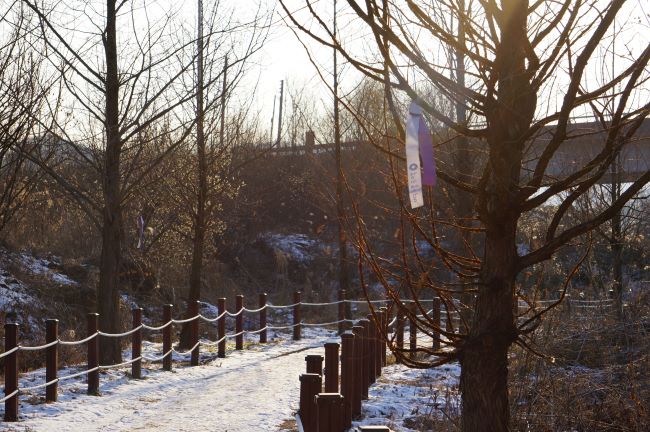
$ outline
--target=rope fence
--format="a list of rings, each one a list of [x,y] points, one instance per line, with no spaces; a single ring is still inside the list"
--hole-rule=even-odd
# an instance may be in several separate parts
[[[4,361],[5,395],[0,401],[5,406],[4,421],[18,421],[19,395],[46,388],[46,402],[57,402],[59,382],[70,380],[87,375],[88,395],[99,395],[99,371],[131,366],[131,376],[136,379],[141,378],[141,366],[143,361],[150,363],[162,362],[162,370],[172,371],[172,354],[182,357],[190,357],[190,366],[198,366],[200,347],[217,347],[217,357],[226,358],[226,340],[235,338],[235,350],[242,350],[244,335],[257,335],[261,344],[267,343],[267,333],[271,330],[292,330],[294,340],[301,340],[303,328],[338,326],[338,332],[342,335],[348,330],[358,329],[352,325],[359,322],[349,317],[350,309],[345,306],[349,304],[373,304],[388,305],[395,301],[387,299],[371,300],[353,300],[345,298],[345,291],[340,290],[337,302],[301,302],[301,292],[294,293],[293,304],[275,305],[267,303],[267,294],[260,293],[258,308],[244,308],[244,296],[236,296],[236,313],[226,310],[226,298],[219,298],[217,304],[217,316],[209,318],[199,313],[201,302],[188,303],[188,317],[180,319],[172,318],[173,305],[163,305],[163,324],[157,326],[142,324],[142,308],[134,308],[132,312],[133,324],[131,329],[117,334],[98,330],[98,314],[92,313],[87,316],[87,336],[79,340],[66,341],[58,338],[58,319],[46,319],[46,344],[35,346],[23,346],[18,343],[18,323],[5,323],[5,352],[0,354],[0,360]],[[403,349],[405,323],[409,324],[410,341],[409,351],[416,352],[418,320],[434,320],[441,329],[445,323],[447,332],[453,331],[452,318],[460,320],[459,310],[452,310],[438,298],[420,300],[420,303],[431,302],[433,307],[428,310],[420,309],[423,313],[418,315],[413,299],[398,299],[395,303],[408,304],[410,309],[408,318],[402,309],[391,319],[388,308],[384,306],[363,318],[364,321],[380,320],[385,332],[392,331],[397,348]],[[43,384],[19,387],[19,355],[20,351],[29,352],[45,351],[46,357],[45,379]],[[120,338],[131,337],[131,359],[111,365],[99,365],[99,356],[101,345],[99,336],[106,338]],[[77,346],[86,345],[87,357],[85,370],[59,377],[58,353],[61,346]],[[338,306],[338,320],[321,322],[306,322],[301,319],[301,307]],[[142,353],[142,331],[162,332],[162,349],[160,356],[149,356]],[[172,345],[173,326],[187,324],[190,329],[189,349],[185,351],[175,349]],[[291,322],[287,324],[268,325],[267,310],[291,309]],[[199,321],[216,326],[218,338],[214,341],[199,338]],[[575,304],[587,307],[598,307],[611,304],[612,300],[574,300]],[[244,313],[258,315],[257,329],[244,329]],[[226,333],[226,318],[233,318],[235,322],[234,333]],[[425,333],[432,336],[434,350],[440,346],[440,334]],[[542,300],[532,303],[540,307],[556,300]],[[520,302],[520,307],[530,307],[528,303]]]

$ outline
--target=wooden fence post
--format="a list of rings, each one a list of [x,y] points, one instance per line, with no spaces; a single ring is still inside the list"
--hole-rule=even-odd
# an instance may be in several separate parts
[[[321,393],[315,396],[317,424],[317,432],[343,432],[343,397],[338,393]]]
[[[358,321],[352,329],[355,337],[354,342],[354,373],[355,377],[354,382],[354,397],[352,400],[352,415],[355,416],[360,415],[361,411],[361,401],[363,398],[363,381],[364,383],[363,374],[363,328]]]
[[[323,356],[314,354],[305,356],[306,366],[306,373],[312,373],[317,374],[323,376]]]
[[[342,290],[338,290],[338,322],[339,320],[338,330],[340,336],[347,328],[347,322],[343,320],[345,320],[345,308],[346,290],[340,289]]]
[[[324,343],[325,353],[325,393],[339,393],[339,343]]]
[[[398,307],[396,313],[396,340],[397,350],[403,350],[404,346],[404,331],[405,323],[404,314],[400,307]],[[401,363],[399,355],[396,355],[396,363]]]
[[[372,314],[368,314],[367,317],[368,325],[367,329],[368,343],[368,356],[367,361],[368,369],[369,385],[376,383],[376,368],[375,364],[376,358],[375,347],[376,349],[375,340],[374,322]]]
[[[8,396],[18,390],[18,352],[16,351],[4,358],[5,396]],[[18,346],[18,324],[14,323],[5,323],[4,327],[5,333],[5,352],[12,350]],[[10,422],[18,421],[18,393],[5,401],[5,407],[4,420]]]
[[[389,315],[388,310],[385,306],[381,308],[382,314],[382,329],[383,333],[381,335],[381,343],[380,347],[381,353],[381,366],[384,367],[386,366],[387,353],[386,355],[387,347],[388,331]]]
[[[300,326],[301,318],[300,310],[301,294],[299,290],[294,293],[294,303],[295,305],[293,311],[293,340],[301,340],[301,324]]]
[[[141,356],[142,336],[142,329],[133,332],[131,336],[132,342],[131,359],[134,360]],[[132,311],[132,328],[135,329],[141,326],[142,322],[142,308],[134,308]],[[141,359],[135,361],[131,364],[132,368],[132,377],[136,379],[141,379]]]
[[[163,354],[166,355],[163,359],[163,370],[168,371],[172,371],[172,331],[173,323],[169,322],[172,320],[172,311],[173,305],[169,304],[163,305],[163,320],[165,324],[170,323],[163,330]]]
[[[226,358],[225,350],[226,346],[225,335],[225,316],[224,314],[226,310],[226,298],[220,298],[217,300],[218,314],[220,317],[218,320],[218,334],[217,336],[219,341],[218,346],[218,358]]]
[[[415,316],[417,313],[416,305],[412,302],[409,308],[410,313],[409,320],[409,356],[411,360],[414,360],[416,356],[417,344],[417,331],[416,320]]]
[[[87,346],[87,370],[96,369],[99,365],[99,342],[98,344],[99,335],[96,335],[98,330],[98,320],[99,314],[95,313],[89,313],[87,316],[87,337],[96,336],[88,341]],[[99,395],[99,371],[97,370],[88,373],[87,383],[88,385],[87,393],[90,395]]]
[[[351,427],[352,407],[354,403],[355,391],[354,351],[355,337],[350,331],[346,331],[341,336],[341,393],[344,398],[345,418],[344,427],[348,429]]]
[[[304,432],[316,432],[316,412],[314,398],[320,391],[322,384],[321,376],[317,374],[306,373],[300,375],[300,391],[299,414]]]
[[[381,324],[382,320],[381,316],[381,311],[377,310],[371,322],[373,334],[373,355],[374,373],[375,381],[381,374],[382,365],[381,362]]]
[[[433,308],[432,317],[435,326],[441,327],[441,303],[439,297],[435,297],[432,302],[432,310]],[[432,342],[432,348],[435,350],[439,350],[441,345],[440,340],[441,336],[439,332],[434,331]]]
[[[54,345],[46,349],[46,382],[50,382],[56,380],[58,376],[58,344],[54,344]],[[46,344],[48,344],[58,340],[58,319],[46,319]],[[54,382],[46,387],[46,402],[56,402],[58,398],[58,382]]]
[[[260,331],[259,340],[260,343],[267,343],[267,331],[265,328],[267,325],[267,312],[266,308],[267,300],[267,293],[259,293],[259,310],[260,308],[259,317],[259,327]]]
[[[370,375],[369,360],[370,354],[369,325],[369,321],[366,319],[362,319],[358,321],[363,328],[361,342],[363,346],[362,365],[362,374],[363,384],[362,388],[363,394],[363,399],[366,400],[368,399],[368,392],[370,384]]]
[[[198,343],[199,339],[199,322],[200,318],[197,318],[190,322],[190,343],[193,348],[191,353],[190,366],[197,366],[199,363],[199,347]],[[190,317],[195,317],[199,314],[200,306],[200,301],[196,301],[190,302]]]
[[[236,321],[236,327],[235,332],[237,335],[235,338],[235,350],[243,350],[243,316],[244,300],[244,296],[240,294],[236,296],[236,314],[237,312]]]

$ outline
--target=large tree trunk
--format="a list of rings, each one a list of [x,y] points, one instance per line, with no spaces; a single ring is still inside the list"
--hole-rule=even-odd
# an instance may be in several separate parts
[[[121,139],[119,129],[119,85],[117,60],[116,19],[115,0],[107,0],[106,34],[104,44],[106,63],[106,101],[105,114],[106,142],[103,185],[104,203],[99,285],[97,292],[97,308],[99,315],[99,327],[101,331],[114,333],[120,332],[118,276],[121,256],[121,231],[122,225],[121,206],[120,165]],[[100,357],[101,364],[121,363],[121,353],[120,338],[101,338]]]

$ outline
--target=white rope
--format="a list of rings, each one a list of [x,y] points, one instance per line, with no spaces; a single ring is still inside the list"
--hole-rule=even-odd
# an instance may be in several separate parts
[[[94,338],[100,333],[97,332],[93,334],[84,339],[77,341],[68,341],[60,340],[59,338],[59,342],[61,345],[68,346],[80,345],[88,342]]]
[[[310,327],[324,326],[338,324],[345,321],[346,320],[341,320],[337,321],[324,323],[308,323],[302,322],[299,324]]]
[[[199,318],[207,322],[213,322],[217,321],[225,316],[227,312],[224,312],[222,313],[216,317],[212,318],[208,318],[202,315],[199,315]]]
[[[1,399],[0,398],[0,403],[2,403],[10,399],[19,394],[19,390],[15,390],[15,391]]]
[[[225,336],[213,342],[209,341],[204,341],[200,342],[201,345],[206,346],[215,346],[219,344],[224,341],[227,337],[228,336]]]
[[[19,391],[22,395],[26,392],[40,389],[51,385],[58,382],[59,380],[60,379],[56,378],[55,379],[45,383],[29,387],[20,388]]]
[[[157,327],[153,326],[149,326],[145,324],[142,324],[142,328],[152,331],[159,331],[164,329],[172,324],[174,322],[171,320],[166,323],[162,325]]]
[[[258,330],[252,331],[245,331],[245,333],[250,334],[255,334],[260,333],[266,330],[267,330],[268,326],[265,326],[265,327]]]
[[[267,304],[268,307],[274,309],[279,309],[292,308],[301,304],[302,303],[293,303],[295,304],[288,305],[284,305],[278,306],[270,304]]]
[[[200,314],[193,317],[185,319],[179,320],[178,320],[173,319],[170,321],[176,324],[181,324],[190,322],[195,320],[199,318],[200,316]]]
[[[238,336],[242,335],[246,332],[244,331],[240,331],[240,332],[233,334],[224,336],[227,338],[234,338]]]
[[[231,317],[236,317],[243,313],[245,309],[243,308],[238,311],[239,312],[233,313],[231,313],[227,311],[225,311],[226,314]]]
[[[39,346],[18,346],[18,348],[22,351],[36,351],[48,348],[58,344],[59,343],[58,339],[47,344]]]
[[[0,359],[4,357],[12,354],[20,349],[20,346],[18,346],[11,349],[12,350],[7,351],[2,354],[0,354]]]
[[[172,353],[172,350],[170,350],[166,352],[166,353],[159,357],[148,357],[144,355],[142,355],[142,359],[149,362],[155,362],[160,361],[164,359]]]
[[[117,364],[103,366],[99,366],[99,370],[104,370],[112,368],[119,368],[125,366],[130,365],[140,360],[142,360],[142,355],[138,357],[130,360]]]
[[[89,374],[90,373],[98,371],[101,367],[97,366],[96,367],[79,372],[74,374],[68,375],[61,377],[59,377],[59,381],[62,381],[71,379],[76,378],[80,376]]]
[[[293,328],[298,326],[302,324],[299,323],[297,324],[296,324],[285,326],[267,326],[267,329],[277,330],[280,329],[284,329]]]
[[[320,306],[337,305],[345,302],[344,300],[340,300],[340,301],[331,302],[327,303],[310,303],[304,302],[300,303],[301,305],[308,306]]]
[[[243,308],[246,312],[251,313],[256,313],[260,312],[268,307],[268,305],[265,305],[257,309],[251,309]]]
[[[132,334],[142,329],[144,325],[141,325],[137,327],[123,333],[116,334],[106,333],[99,331],[98,334],[105,337],[117,338],[127,336]]]
[[[390,321],[387,325],[387,327],[391,327],[396,323],[397,319],[397,317],[394,317],[393,320]]]
[[[181,356],[186,356],[191,354],[201,343],[199,340],[192,348],[185,352],[180,352],[172,348],[172,351],[178,355]]]

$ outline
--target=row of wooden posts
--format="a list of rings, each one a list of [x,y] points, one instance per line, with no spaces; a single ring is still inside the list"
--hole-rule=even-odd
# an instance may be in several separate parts
[[[342,340],[342,396],[351,402],[352,416],[360,413],[360,397],[367,397],[367,387],[381,371],[381,365],[385,365],[386,334],[373,333],[373,336],[362,336],[363,328],[358,326],[353,327],[354,333],[345,332],[351,322],[345,319],[345,292],[340,290],[338,306],[339,330]],[[87,392],[91,395],[99,395],[99,370],[116,366],[99,366],[99,337],[120,337],[126,335],[109,335],[98,332],[98,313],[90,313],[87,317],[87,338],[81,341],[65,342],[59,340],[58,319],[46,319],[46,345],[40,348],[46,351],[46,402],[55,402],[58,398],[58,382],[64,378],[58,378],[60,345],[87,345],[87,368],[83,374],[87,374]],[[18,381],[19,371],[18,352],[25,349],[19,346],[18,323],[5,323],[5,353],[15,350],[4,357],[5,396],[17,393],[5,401],[4,421],[18,421]],[[142,308],[134,308],[132,312],[132,328],[128,333],[131,337],[131,374],[133,378],[141,379],[142,355],[142,330],[149,326],[142,326]],[[353,355],[351,349],[362,350],[360,342],[354,345],[354,339],[367,341],[375,356],[382,352],[382,361],[373,361],[374,374],[369,372],[363,380],[356,380],[352,383],[350,376],[346,375],[352,366],[349,359],[362,355],[368,362],[375,357],[365,350]],[[172,319],[173,305],[163,305],[163,326],[157,328],[162,331],[162,370],[172,371],[172,324],[177,321]],[[218,314],[222,317],[217,320],[217,356],[223,359],[226,355],[226,328],[225,324],[226,298],[219,298],[217,304]],[[244,337],[243,320],[244,296],[239,294],[236,298],[235,335],[235,350],[242,350]],[[274,327],[267,325],[267,295],[263,292],[259,297],[259,308],[258,333],[260,343],[267,343],[267,330]],[[190,366],[199,365],[199,317],[190,322]],[[294,292],[292,312],[292,335],[294,340],[301,340],[301,292]],[[396,344],[399,349],[404,347],[404,314],[398,313],[396,321]],[[410,322],[410,352],[415,353],[417,339],[415,323]],[[192,302],[190,306],[188,317],[198,317],[201,302]],[[387,332],[388,314],[385,307],[377,315],[382,317],[383,329]],[[329,383],[325,391],[333,389],[331,374]],[[371,321],[361,320],[369,329]],[[330,372],[338,369],[338,364],[329,368]],[[440,342],[434,338],[434,348]],[[359,369],[362,363],[354,363]]]
[[[362,400],[367,400],[369,387],[382,375],[382,369],[386,364],[388,313],[387,308],[382,308],[366,318],[356,321],[350,330],[341,333],[341,343],[325,343],[325,366],[323,370],[323,357],[319,355],[306,355],[306,373],[300,375],[300,395],[299,416],[304,432],[342,432],[352,427],[352,419],[361,415]],[[386,426],[359,427],[359,431],[390,431]],[[340,351],[340,382],[339,379],[339,347]]]

